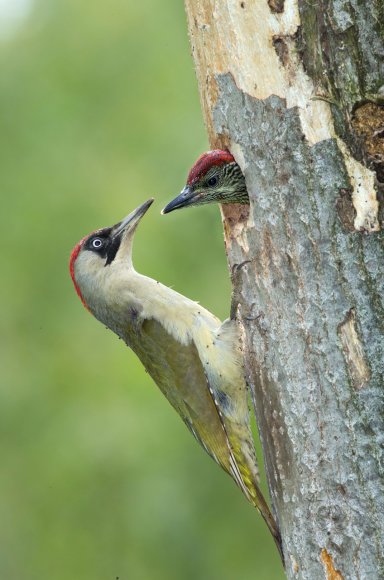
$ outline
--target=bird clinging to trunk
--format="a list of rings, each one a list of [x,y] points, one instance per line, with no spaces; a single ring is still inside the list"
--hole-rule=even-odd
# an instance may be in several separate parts
[[[193,166],[189,173],[185,187],[178,196],[174,199],[163,209],[161,213],[165,214],[177,209],[210,203],[232,203],[249,204],[249,199],[243,174],[239,166],[230,152],[225,150],[213,150],[202,154]]]
[[[152,203],[151,198],[114,226],[98,230],[82,239],[75,247],[70,257],[70,271],[77,293],[88,310],[101,322],[122,338],[137,355],[150,375],[206,452],[232,477],[249,501],[259,510],[272,534],[281,554],[281,543],[278,529],[258,486],[258,470],[253,440],[249,422],[249,412],[238,333],[235,321],[222,322],[198,304],[154,280],[136,272],[132,263],[132,244],[137,225]]]

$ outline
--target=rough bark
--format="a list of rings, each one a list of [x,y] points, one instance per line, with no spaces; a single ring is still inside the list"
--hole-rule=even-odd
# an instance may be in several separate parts
[[[190,36],[206,123],[212,147],[229,147],[245,173],[251,206],[222,206],[227,255],[239,304],[237,314],[243,332],[247,378],[251,386],[263,450],[273,510],[281,528],[288,578],[323,578],[384,578],[384,487],[383,483],[384,411],[384,238],[381,228],[381,183],[384,179],[383,38],[384,5],[383,1],[335,0],[186,0]]]

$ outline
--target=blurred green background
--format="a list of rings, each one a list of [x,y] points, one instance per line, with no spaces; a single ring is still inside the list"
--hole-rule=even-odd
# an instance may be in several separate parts
[[[151,195],[157,200],[139,227],[135,247],[135,268],[196,299],[223,319],[228,315],[230,294],[218,207],[206,207],[160,217],[159,210],[182,188],[188,168],[207,146],[190,51],[182,2],[146,0],[93,0],[0,0],[0,162],[2,259],[1,302],[2,329],[0,411],[0,578],[8,580],[197,580],[269,580],[283,577],[277,554],[264,524],[228,477],[201,450],[130,351],[86,312],[75,294],[68,272],[68,254],[79,238],[93,230],[116,222]]]

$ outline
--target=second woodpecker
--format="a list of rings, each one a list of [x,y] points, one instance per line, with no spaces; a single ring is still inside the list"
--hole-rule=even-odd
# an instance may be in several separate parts
[[[273,536],[281,555],[281,543],[279,531],[259,488],[256,455],[250,427],[246,385],[243,374],[242,354],[236,323],[232,321],[220,322],[215,316],[198,304],[154,280],[136,272],[132,263],[132,244],[137,225],[154,200],[148,200],[116,225],[98,230],[82,239],[73,250],[70,261],[70,271],[77,293],[88,310],[101,322],[122,338],[137,355],[150,375],[203,448],[234,480],[246,497],[260,512]]]
[[[225,150],[214,150],[203,153],[198,159],[193,166],[188,175],[186,184],[181,193],[164,208],[161,213],[165,214],[175,210],[193,206],[211,203],[232,203],[249,204],[249,199],[246,187],[244,176],[239,166],[230,152]]]

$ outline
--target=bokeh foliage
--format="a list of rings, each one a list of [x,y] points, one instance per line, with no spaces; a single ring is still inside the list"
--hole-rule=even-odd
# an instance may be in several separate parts
[[[135,247],[136,268],[197,300],[223,318],[228,315],[230,294],[218,208],[210,207],[160,216],[158,211],[182,188],[188,167],[207,146],[189,48],[182,3],[171,0],[108,0],[39,0],[28,18],[13,34],[0,38],[0,161],[2,260],[2,334],[0,408],[1,450],[0,483],[0,577],[9,580],[233,580],[282,578],[281,567],[265,526],[229,479],[201,450],[130,351],[81,307],[68,275],[68,254],[77,240],[94,229],[116,222],[151,195],[157,200],[139,227]]]

